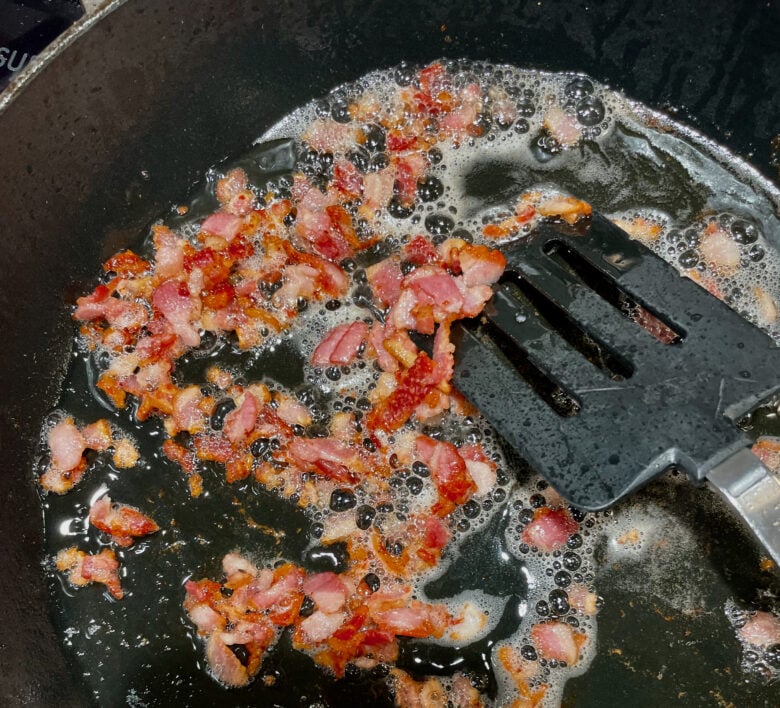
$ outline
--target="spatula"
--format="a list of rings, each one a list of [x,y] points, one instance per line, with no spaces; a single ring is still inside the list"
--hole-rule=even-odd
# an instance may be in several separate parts
[[[674,465],[698,480],[707,479],[743,518],[780,568],[780,481],[749,451],[749,437],[735,426],[736,421],[780,388],[780,348],[763,332],[605,218],[596,214],[579,226],[544,223],[505,249],[507,271],[480,319],[457,326],[452,332],[456,348],[455,384],[505,438],[568,502],[587,511],[606,508]]]

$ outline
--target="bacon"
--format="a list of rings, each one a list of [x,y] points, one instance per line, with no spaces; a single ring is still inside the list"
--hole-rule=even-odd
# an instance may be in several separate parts
[[[156,224],[153,228],[153,238],[156,251],[155,260],[155,275],[164,280],[175,277],[181,273],[183,266],[185,241],[178,238],[169,228]]]
[[[339,325],[328,332],[312,354],[312,363],[317,366],[336,365],[347,365],[353,362],[368,335],[368,325],[361,321]]]
[[[157,532],[160,528],[150,517],[145,515],[136,508],[122,504],[114,504],[107,494],[92,504],[89,514],[90,523],[100,530],[110,535],[115,543],[120,546],[125,547],[132,545],[134,539]]]
[[[174,424],[173,429],[168,430],[169,434],[174,434],[179,431],[186,431],[192,434],[201,432],[205,429],[206,421],[206,416],[200,407],[204,400],[204,397],[199,386],[191,385],[177,391],[173,400],[173,410],[172,419]]]
[[[490,285],[498,281],[506,268],[506,259],[500,251],[494,249],[490,249],[483,245],[466,245],[458,254],[460,268],[463,274],[463,281],[466,286],[470,287],[478,285]]]
[[[152,300],[154,307],[161,312],[185,345],[194,347],[200,345],[200,336],[191,323],[198,315],[199,307],[193,302],[186,284],[172,280],[168,280],[155,289]]]
[[[395,172],[394,167],[390,166],[377,172],[373,172],[364,176],[363,204],[367,210],[372,211],[384,208],[392,200],[395,178]]]
[[[363,466],[356,451],[347,444],[332,438],[304,438],[298,437],[291,442],[287,450],[292,462],[302,469],[307,470],[312,470],[325,477],[338,481],[351,481],[357,478],[358,466]]]
[[[237,196],[248,189],[248,178],[244,170],[240,168],[233,168],[223,177],[218,180],[215,190],[215,195],[222,206],[226,206]]]
[[[739,635],[742,640],[753,645],[763,647],[768,647],[776,644],[780,644],[780,619],[769,612],[758,611],[749,619],[739,631]]]
[[[394,258],[388,258],[373,265],[366,269],[366,276],[375,301],[382,307],[387,307],[393,305],[399,297],[401,289],[401,284],[403,277],[399,261]]]
[[[397,373],[398,385],[388,397],[380,401],[368,414],[366,420],[369,429],[374,430],[380,429],[390,432],[397,430],[407,421],[417,407],[437,383],[436,368],[434,363],[424,352],[420,352],[411,368]]]
[[[199,633],[206,635],[211,634],[212,632],[224,630],[226,625],[225,618],[206,604],[197,604],[188,609],[189,617],[196,626]]]
[[[116,254],[105,261],[103,265],[103,270],[108,273],[114,272],[118,276],[124,278],[129,278],[133,276],[140,276],[151,270],[151,264],[146,260],[141,258],[129,249]]]
[[[112,436],[110,427],[108,421],[104,419],[100,419],[86,426],[81,430],[86,446],[90,449],[99,451],[103,451],[109,448],[112,444]]]
[[[335,153],[344,153],[354,146],[357,140],[358,132],[357,126],[352,123],[339,123],[329,118],[315,120],[304,133],[302,139],[317,151],[323,151]]]
[[[347,597],[347,588],[338,576],[331,572],[324,572],[308,576],[303,583],[303,592],[313,600],[320,611],[327,613],[337,612],[343,607]]]
[[[363,187],[363,177],[354,165],[348,160],[342,159],[335,162],[333,168],[333,186],[349,198],[360,198]]]
[[[225,417],[223,428],[223,432],[232,443],[237,444],[243,441],[254,428],[259,412],[259,408],[258,401],[251,392],[245,391],[243,395],[243,401],[239,407],[229,412]]]
[[[458,453],[458,449],[450,443],[437,441],[423,435],[416,437],[415,454],[430,467],[432,478],[437,487],[440,496],[448,502],[438,507],[437,511],[448,513],[453,504],[463,504],[473,495],[477,488],[473,480],[470,476],[464,460]]]
[[[308,642],[315,644],[323,641],[333,634],[347,617],[344,613],[336,613],[330,614],[320,611],[315,611],[312,615],[302,621],[300,625],[300,629]]]
[[[206,647],[206,655],[211,671],[216,679],[227,686],[235,688],[247,685],[250,679],[247,669],[239,660],[224,641],[220,633],[214,633],[209,637]]]
[[[529,545],[545,552],[551,552],[564,546],[570,535],[577,531],[578,526],[565,509],[551,509],[543,507],[534,511],[534,518],[522,532],[522,540]]]
[[[570,666],[577,663],[579,656],[579,645],[578,638],[570,625],[560,622],[547,622],[534,625],[531,631],[531,639],[539,652],[545,659],[552,659],[563,662]]]
[[[380,629],[402,636],[422,638],[427,637],[441,637],[449,624],[449,616],[445,608],[441,605],[430,605],[417,601],[411,601],[408,606],[371,613],[372,618]]]
[[[461,91],[459,97],[460,105],[441,120],[441,128],[459,137],[468,134],[481,134],[477,128],[476,123],[481,107],[481,88],[476,84],[470,84]]]
[[[273,302],[275,306],[294,311],[297,310],[298,298],[311,298],[316,292],[316,283],[319,273],[316,268],[306,264],[294,264],[285,268],[282,275],[283,279],[283,286],[273,295]]]
[[[476,444],[462,446],[458,451],[460,455],[464,460],[469,474],[475,482],[477,486],[476,494],[481,495],[487,494],[492,491],[495,486],[497,477],[496,472],[497,467],[496,463],[486,457],[480,445]]]
[[[302,404],[287,396],[277,397],[277,405],[276,412],[279,418],[290,426],[294,425],[307,426],[311,424],[312,420],[312,416],[308,408]]]
[[[87,446],[83,436],[71,418],[67,418],[54,426],[49,432],[47,437],[51,458],[52,465],[59,470],[65,472],[75,469],[82,463],[82,456]]]
[[[212,214],[204,220],[201,226],[201,231],[219,236],[230,242],[239,234],[243,225],[243,219],[235,215],[220,211]]]
[[[383,370],[391,373],[397,371],[398,367],[398,363],[396,359],[384,346],[385,334],[385,326],[378,322],[374,322],[371,327],[369,334],[368,341],[373,350],[376,355],[378,363]]]
[[[424,236],[418,235],[403,247],[403,259],[412,265],[419,266],[429,264],[437,264],[439,259],[437,250],[431,241]]]
[[[98,555],[90,555],[73,547],[59,551],[55,560],[58,570],[68,575],[68,581],[73,585],[79,587],[95,582],[106,585],[109,592],[115,599],[121,600],[124,595],[120,582],[118,572],[119,565],[114,552],[108,549],[103,549]]]
[[[577,144],[582,136],[581,131],[572,115],[565,113],[559,106],[551,106],[545,114],[543,125],[550,135],[563,147],[569,147]]]
[[[700,251],[704,259],[713,271],[721,275],[729,275],[734,273],[739,266],[740,260],[740,251],[738,245],[725,230],[713,223],[708,226],[699,246]]]

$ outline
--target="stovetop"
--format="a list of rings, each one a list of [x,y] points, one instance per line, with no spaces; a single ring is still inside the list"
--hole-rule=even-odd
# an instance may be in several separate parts
[[[15,75],[24,68],[52,41],[85,13],[79,0],[0,0],[0,91],[5,88]]]

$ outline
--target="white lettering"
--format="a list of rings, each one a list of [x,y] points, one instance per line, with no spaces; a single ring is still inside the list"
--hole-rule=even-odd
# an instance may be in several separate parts
[[[20,62],[15,66],[13,66],[13,63],[16,58],[17,54],[17,50],[14,50],[9,57],[7,66],[10,71],[15,72],[23,68],[28,58],[28,54],[26,53],[22,54]]]
[[[6,47],[0,47],[0,68],[5,66],[7,60],[7,56],[10,51],[10,49]]]

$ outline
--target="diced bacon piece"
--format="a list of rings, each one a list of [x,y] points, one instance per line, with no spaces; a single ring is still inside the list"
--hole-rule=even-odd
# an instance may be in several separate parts
[[[108,449],[112,444],[112,438],[110,426],[106,419],[101,419],[84,427],[81,432],[87,447],[93,450],[102,451]]]
[[[220,211],[212,214],[204,220],[201,226],[201,231],[219,236],[230,242],[238,235],[243,225],[243,219],[235,215]]]
[[[572,627],[562,622],[548,622],[535,625],[531,631],[531,638],[539,653],[545,658],[565,662],[569,666],[576,664],[579,658],[579,644]]]
[[[449,624],[449,616],[443,605],[430,605],[417,601],[411,601],[408,606],[371,613],[372,618],[381,629],[397,635],[420,638],[429,637],[441,637]]]
[[[387,372],[395,372],[398,368],[398,364],[396,358],[384,347],[385,333],[385,326],[378,322],[374,322],[371,327],[368,340],[376,355],[379,364],[382,369]]]
[[[457,624],[449,631],[449,638],[463,645],[476,641],[487,625],[487,616],[485,612],[481,610],[471,602],[465,602],[457,619]]]
[[[284,269],[282,287],[273,295],[273,304],[284,309],[297,311],[298,298],[310,298],[316,293],[316,283],[319,273],[316,268],[306,264],[293,264]]]
[[[308,408],[302,404],[287,396],[282,396],[277,398],[277,406],[276,411],[279,418],[289,425],[293,425],[308,426],[312,421],[312,415]]]
[[[459,97],[459,105],[441,120],[441,128],[457,136],[480,133],[475,125],[481,108],[481,91],[478,85],[470,84],[461,91]]]
[[[90,523],[100,530],[112,536],[113,541],[119,546],[128,547],[133,543],[134,539],[157,532],[160,528],[152,519],[135,508],[124,504],[114,504],[107,494],[92,504],[89,514]]]
[[[614,219],[613,222],[627,233],[632,238],[649,245],[657,241],[662,231],[662,226],[659,222],[639,217],[634,218]]]
[[[175,277],[180,274],[183,268],[184,254],[183,246],[186,242],[178,237],[169,229],[161,225],[154,225],[153,230],[156,253],[155,260],[155,273],[159,278],[164,279]]]
[[[396,330],[388,333],[386,328],[384,329],[386,337],[382,341],[382,345],[383,349],[408,368],[414,365],[418,354],[418,349],[405,330]]]
[[[538,214],[546,218],[558,218],[563,220],[572,225],[582,218],[589,216],[592,212],[592,208],[590,204],[572,197],[560,195],[543,200],[535,207]]]
[[[328,571],[307,576],[303,583],[303,592],[313,600],[319,609],[326,613],[337,612],[343,607],[347,597],[347,588],[340,578],[334,573]]]
[[[576,122],[575,118],[571,115],[565,112],[559,106],[551,106],[545,114],[543,126],[556,141],[563,147],[569,147],[577,144],[582,136],[581,131]]]
[[[394,167],[390,166],[377,172],[372,172],[364,176],[363,203],[367,209],[373,211],[386,207],[392,198],[394,193],[395,172]]]
[[[338,365],[347,365],[353,362],[368,335],[368,325],[361,321],[339,325],[328,332],[312,354],[312,363],[317,366]]]
[[[403,259],[409,263],[418,266],[437,263],[439,259],[437,249],[429,239],[421,235],[417,235],[408,243],[403,247]]]
[[[397,300],[401,290],[401,284],[403,277],[399,261],[394,258],[388,258],[373,265],[366,269],[366,275],[375,300],[381,307],[387,307],[393,305]]]
[[[469,474],[476,484],[476,494],[481,496],[491,493],[495,486],[497,477],[495,467],[483,461],[467,460],[465,462]]]
[[[87,446],[85,439],[70,417],[66,419],[56,424],[49,432],[47,437],[51,458],[52,465],[59,470],[66,472],[74,469],[82,463],[82,456]]]
[[[738,245],[725,230],[715,224],[710,224],[707,228],[699,246],[703,258],[712,269],[722,275],[731,275],[738,269],[740,262],[740,253]]]
[[[75,586],[83,586],[93,582],[104,584],[112,596],[119,601],[124,595],[118,573],[119,564],[113,551],[104,548],[99,554],[93,555],[87,554],[75,548],[71,547],[60,551],[57,555],[55,560],[58,570],[68,575],[68,581]]]
[[[98,285],[92,293],[77,299],[77,307],[73,315],[74,318],[83,321],[89,321],[105,317],[105,310],[108,300],[111,299],[111,292],[107,286],[103,285]]]
[[[398,386],[392,391],[388,397],[382,400],[368,413],[367,422],[369,429],[374,430],[380,429],[391,432],[401,427],[409,418],[417,407],[425,398],[437,382],[435,364],[424,352],[420,352],[417,357],[413,366],[398,373]]]
[[[358,133],[358,127],[353,123],[340,123],[328,118],[329,119],[317,119],[307,128],[302,137],[305,142],[316,150],[335,153],[344,153],[356,144]]]
[[[233,583],[240,579],[250,578],[257,575],[257,569],[252,563],[242,556],[236,553],[228,553],[223,557],[222,564],[223,571],[227,579],[227,583]]]
[[[417,186],[417,176],[413,167],[406,159],[402,158],[396,160],[395,169],[394,193],[403,205],[409,205],[414,202]]]
[[[426,516],[423,523],[424,529],[424,534],[422,542],[424,547],[428,549],[441,550],[448,542],[451,535],[449,530],[443,521],[439,518],[435,516]]]
[[[439,326],[436,332],[434,339],[433,353],[436,366],[436,376],[438,384],[449,382],[452,378],[454,370],[454,355],[455,347],[450,340],[450,321],[444,321]]]
[[[449,699],[455,708],[482,708],[484,704],[479,692],[472,684],[470,679],[462,673],[457,673],[452,677],[451,688]],[[515,708],[521,708],[519,705]],[[511,104],[513,108],[515,104]]]
[[[198,346],[200,342],[200,336],[192,324],[193,320],[199,315],[198,307],[191,298],[186,284],[172,280],[168,280],[156,288],[153,295],[153,306],[160,311],[173,328],[174,332],[179,336],[184,344],[188,346]]]
[[[776,302],[767,291],[757,286],[753,288],[753,293],[756,300],[758,319],[759,324],[766,326],[770,326],[777,322],[778,316],[778,307]]]
[[[427,421],[441,414],[450,408],[450,400],[448,395],[437,388],[433,388],[427,395],[421,404],[416,407],[414,413],[418,420],[423,421]]]
[[[176,427],[176,431],[186,431],[192,434],[204,431],[206,421],[206,417],[200,406],[204,398],[199,386],[192,385],[180,390],[174,395],[173,410],[173,421]]]
[[[300,628],[305,638],[309,643],[316,644],[324,641],[330,637],[342,624],[346,618],[346,614],[340,612],[329,614],[322,611],[315,611],[312,615],[303,620],[300,624]]]
[[[545,552],[551,552],[564,546],[571,535],[577,531],[578,526],[566,509],[551,509],[547,507],[543,507],[534,511],[534,518],[522,532],[522,540],[530,546],[535,547]]]
[[[502,253],[495,249],[490,249],[483,245],[468,245],[458,253],[460,268],[463,274],[463,281],[467,287],[478,285],[490,285],[498,281],[506,266],[506,259]]]
[[[126,250],[116,254],[105,261],[103,265],[103,270],[107,273],[114,273],[118,276],[126,279],[135,276],[141,276],[151,270],[151,264],[146,260],[141,258],[131,250]]]
[[[265,589],[260,589],[261,585],[256,581],[250,585],[251,591],[249,598],[251,605],[258,610],[267,610],[275,606],[283,606],[289,603],[293,598],[302,597],[301,587],[304,575],[302,571],[289,563],[275,571],[275,578],[273,584]],[[263,577],[258,577],[258,582]]]
[[[359,463],[357,452],[344,442],[331,438],[304,438],[298,437],[293,440],[288,447],[288,453],[296,465],[304,470],[313,470],[327,478],[337,481],[350,481],[356,478],[356,468]]]
[[[226,206],[238,195],[248,189],[248,178],[244,170],[240,168],[233,168],[223,177],[218,180],[215,191],[216,196],[221,205]]]
[[[399,708],[442,708],[448,705],[447,694],[440,681],[433,676],[420,681],[414,679],[404,672],[395,668],[392,672],[394,676],[395,705]],[[462,708],[458,704],[456,708]]]
[[[66,471],[61,470],[51,465],[39,478],[39,483],[44,490],[62,495],[66,493],[82,480],[87,468],[86,460],[82,458],[82,461],[76,468]]]
[[[348,197],[355,198],[360,198],[363,187],[363,177],[353,163],[345,159],[341,159],[336,161],[333,166],[333,185]]]
[[[403,287],[411,289],[417,297],[418,302],[432,305],[437,311],[453,315],[458,314],[462,309],[464,300],[460,290],[457,285],[454,278],[438,266],[424,266],[414,271],[404,279]],[[439,318],[440,322],[446,315]]]
[[[441,497],[454,504],[464,504],[478,488],[470,476],[464,460],[458,453],[458,449],[450,443],[437,441],[421,434],[416,440],[415,452],[418,457],[427,464],[431,471],[431,475]]]
[[[594,615],[598,612],[598,597],[585,586],[581,584],[572,584],[566,589],[570,605],[582,613],[589,616]]]
[[[211,670],[215,678],[222,683],[233,688],[245,686],[249,681],[250,677],[246,667],[242,664],[234,653],[224,641],[221,633],[215,632],[209,637],[206,647],[206,656]]]
[[[188,610],[189,617],[196,627],[200,634],[207,635],[217,631],[221,631],[225,629],[226,622],[225,618],[206,604],[201,603],[195,605]]]
[[[244,440],[249,433],[254,429],[260,409],[257,400],[251,392],[245,391],[243,394],[243,400],[238,408],[231,411],[225,416],[223,428],[223,432],[232,443],[237,444]]]
[[[742,640],[753,645],[763,647],[768,647],[776,644],[780,644],[780,618],[779,618],[768,612],[759,611],[749,618],[742,628],[739,629],[739,635]]]

